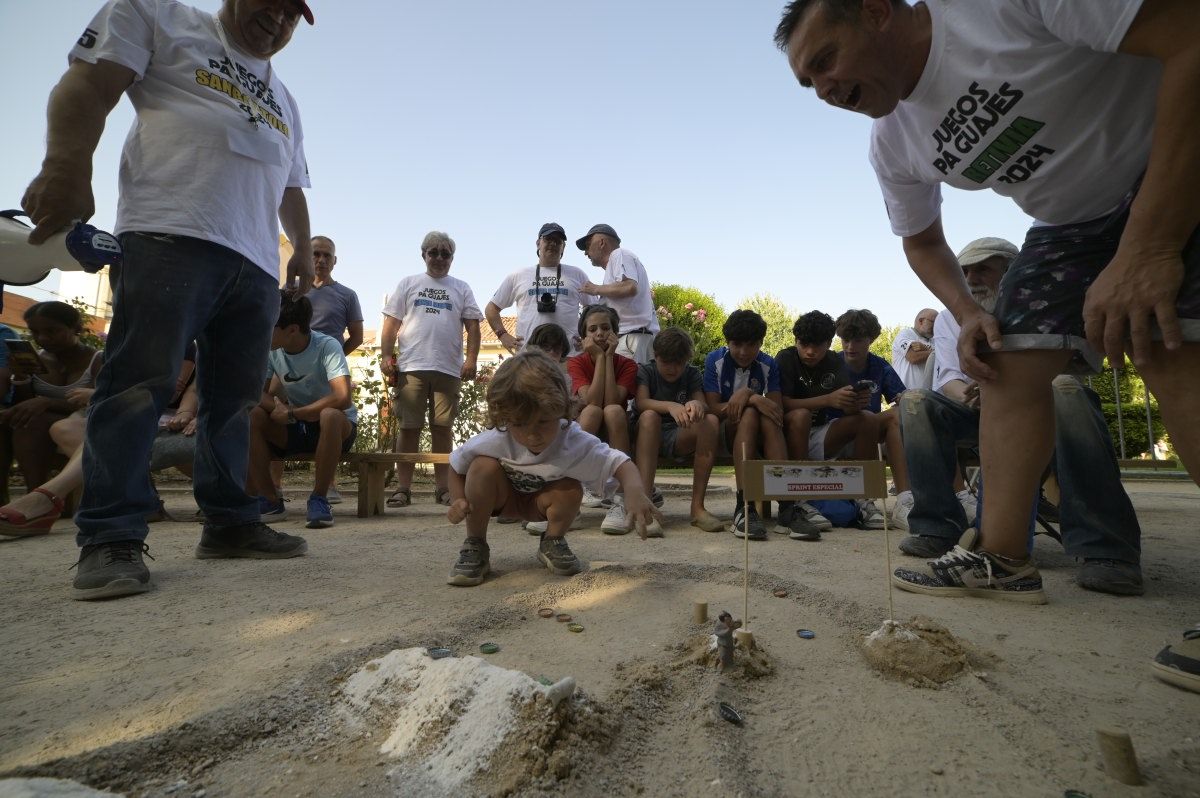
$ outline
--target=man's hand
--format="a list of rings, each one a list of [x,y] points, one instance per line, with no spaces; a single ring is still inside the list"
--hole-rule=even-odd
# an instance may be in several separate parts
[[[394,377],[397,373],[397,359],[395,354],[381,356],[380,361],[380,369],[382,374],[386,377]]]
[[[773,423],[779,426],[783,426],[783,412],[780,406],[766,397],[761,395],[756,394],[751,397],[749,403],[756,408],[761,415]]]
[[[1164,345],[1169,349],[1176,349],[1183,343],[1175,306],[1184,275],[1184,267],[1179,250],[1133,253],[1122,241],[1113,259],[1088,289],[1083,309],[1086,337],[1094,348],[1107,356],[1111,365],[1118,368],[1122,366],[1127,347],[1126,336],[1132,339],[1132,358],[1135,365],[1142,367],[1150,357],[1152,321],[1156,321],[1162,332]]]
[[[589,280],[580,287],[579,292],[586,295],[599,296],[598,286]]]
[[[731,396],[727,404],[726,409],[727,419],[735,423],[739,422],[742,414],[749,403],[753,393],[747,388],[743,388],[734,392]]]
[[[500,342],[510,354],[516,354],[522,348],[524,341],[523,337],[518,337],[506,332],[497,337]]]
[[[973,409],[979,409],[980,405],[980,387],[978,382],[972,382],[964,389],[964,404]]]
[[[477,363],[469,360],[464,362],[460,375],[462,381],[467,381],[475,379],[477,372]]]
[[[465,520],[472,510],[470,503],[464,498],[460,498],[452,501],[447,511],[447,518],[450,523],[454,524],[458,524]]]
[[[859,411],[859,399],[858,394],[851,385],[847,385],[825,395],[829,407],[849,414]]]
[[[270,418],[272,422],[282,425],[287,425],[289,422],[289,406],[277,400],[275,405],[270,412]]]
[[[1003,347],[998,323],[993,316],[977,306],[964,312],[958,346],[961,370],[979,382],[986,383],[996,378],[998,373],[978,357],[977,351],[981,342],[985,342],[992,350],[999,350]]]
[[[310,248],[297,248],[289,260],[286,273],[287,281],[287,286],[293,288],[295,296],[301,296],[307,293],[312,287],[315,272]]]
[[[36,226],[27,238],[30,244],[40,244],[51,236],[66,229],[75,220],[86,221],[94,215],[95,207],[91,184],[91,164],[47,163],[27,188],[21,202],[22,207]]]

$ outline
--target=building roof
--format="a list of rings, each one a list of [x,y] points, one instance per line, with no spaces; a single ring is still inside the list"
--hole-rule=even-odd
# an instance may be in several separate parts
[[[23,317],[28,308],[42,300],[35,299],[5,290],[3,294],[3,310],[0,314],[0,322],[18,331],[24,331],[28,329]],[[87,326],[90,331],[102,336],[106,331],[105,320],[93,317]]]
[[[481,321],[481,348],[502,348],[500,341],[485,319]],[[378,339],[379,329],[364,329],[362,343],[359,349],[373,350],[379,347]],[[502,315],[501,320],[506,331],[511,335],[516,335],[517,321],[516,316],[506,316]],[[464,339],[466,334],[464,329]]]

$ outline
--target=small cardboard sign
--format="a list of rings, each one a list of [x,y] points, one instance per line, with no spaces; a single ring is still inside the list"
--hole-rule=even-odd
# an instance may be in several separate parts
[[[743,491],[748,500],[789,500],[806,501],[810,499],[841,498],[881,498],[886,496],[886,480],[884,463],[880,461],[746,461],[743,468],[744,480]]]

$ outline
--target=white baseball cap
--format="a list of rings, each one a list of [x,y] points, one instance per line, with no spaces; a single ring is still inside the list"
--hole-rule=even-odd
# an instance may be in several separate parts
[[[973,241],[966,245],[957,255],[957,260],[962,267],[978,263],[992,257],[998,256],[1010,261],[1017,257],[1019,250],[1015,245],[1005,239],[994,237],[984,237]]]

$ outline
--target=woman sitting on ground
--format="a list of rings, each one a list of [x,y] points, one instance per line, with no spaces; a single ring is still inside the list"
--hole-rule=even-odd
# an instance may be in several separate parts
[[[13,374],[13,405],[0,413],[0,422],[11,428],[13,452],[28,486],[40,485],[48,479],[56,456],[55,445],[49,434],[51,425],[86,407],[100,366],[99,352],[79,340],[83,330],[81,313],[71,305],[55,301],[35,303],[25,311],[24,320],[40,350],[38,355],[47,373],[37,374],[14,362],[10,364]]]

